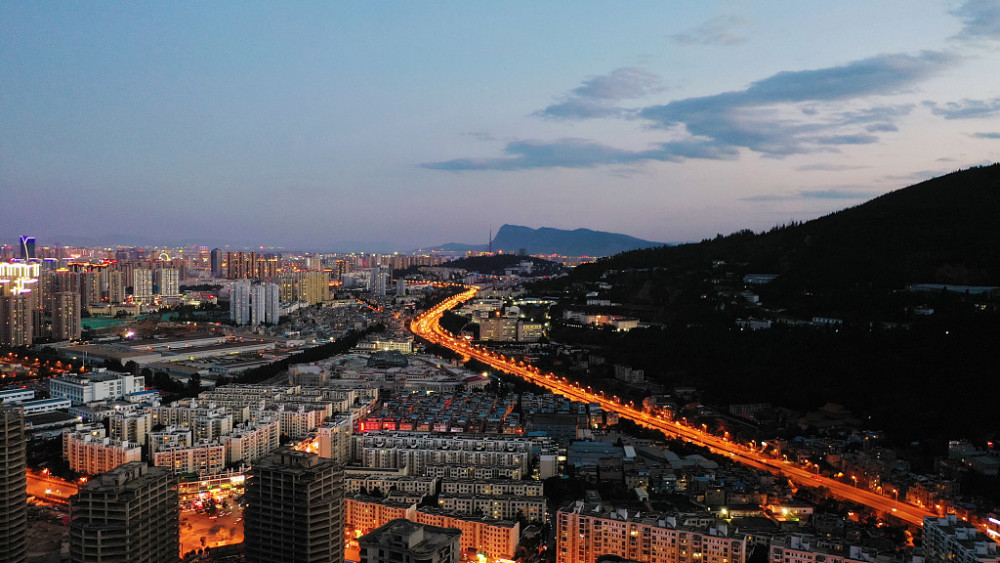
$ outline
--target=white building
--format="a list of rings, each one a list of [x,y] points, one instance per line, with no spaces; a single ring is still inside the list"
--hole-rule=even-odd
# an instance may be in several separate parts
[[[190,447],[193,442],[191,430],[169,426],[164,429],[157,431],[150,431],[147,435],[148,450],[151,457],[156,452],[165,449],[180,447]]]
[[[133,277],[132,284],[134,301],[150,302],[153,297],[153,272],[150,270],[136,268],[133,272]]]
[[[578,561],[593,561],[602,555],[615,555],[625,559],[655,563],[744,563],[748,558],[746,537],[733,531],[723,522],[706,527],[684,525],[683,515],[644,513],[585,504],[582,500],[559,510],[556,517],[557,563],[574,563]]]
[[[122,398],[126,395],[145,390],[145,377],[96,369],[93,373],[80,375],[75,374],[51,379],[49,383],[51,397],[69,399],[73,405],[78,405],[91,402]]]
[[[39,414],[69,409],[72,403],[67,399],[54,398],[52,399],[46,399],[27,401],[20,403],[25,415]]]
[[[159,289],[160,295],[164,297],[175,297],[180,295],[179,284],[179,269],[159,269],[155,271],[155,282]]]
[[[243,424],[235,427],[232,432],[221,439],[227,450],[227,463],[234,465],[241,462],[250,464],[273,451],[280,445],[281,426],[279,420],[266,417],[260,420]]]
[[[233,283],[230,287],[230,319],[234,321],[238,325],[245,325],[250,322],[251,314],[250,304],[251,300],[251,284],[249,280],[240,280]]]
[[[126,441],[140,445],[145,445],[147,442],[147,436],[152,427],[152,421],[149,412],[144,412],[130,415],[122,414],[117,414],[109,418],[109,423],[110,437],[117,440]]]
[[[353,435],[355,456],[364,466],[378,468],[396,468],[407,467],[415,474],[422,474],[426,467],[433,465],[488,466],[518,466],[524,475],[531,469],[533,439],[521,437],[472,434],[431,434],[403,432],[379,431]]]
[[[960,519],[954,514],[950,514],[945,517],[925,517],[923,524],[923,546],[926,563],[1000,563],[1000,555],[997,544],[989,539],[973,525],[966,521]]]

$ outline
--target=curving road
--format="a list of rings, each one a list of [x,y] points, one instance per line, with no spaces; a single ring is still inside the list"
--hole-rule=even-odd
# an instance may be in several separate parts
[[[824,486],[836,497],[871,507],[880,512],[892,515],[912,524],[921,525],[924,517],[936,515],[930,511],[812,473],[787,461],[774,459],[750,447],[656,415],[642,412],[631,403],[625,404],[616,397],[606,397],[603,392],[580,387],[577,383],[551,373],[543,373],[535,367],[508,358],[455,337],[440,326],[440,319],[445,312],[474,297],[480,287],[472,286],[465,291],[449,298],[419,316],[410,323],[411,331],[427,340],[484,363],[496,369],[519,377],[576,401],[600,404],[604,410],[616,413],[639,424],[705,447],[714,453],[728,456],[736,462],[782,475],[797,485],[815,488]]]

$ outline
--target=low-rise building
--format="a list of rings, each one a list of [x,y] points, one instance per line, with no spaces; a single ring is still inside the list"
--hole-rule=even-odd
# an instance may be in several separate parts
[[[250,464],[277,449],[280,445],[281,427],[279,420],[266,417],[254,422],[249,422],[236,426],[231,433],[222,437],[221,442],[226,446],[227,456],[227,463],[234,465],[242,462]]]
[[[395,519],[376,529],[358,540],[362,563],[383,563],[409,561],[418,561],[422,563],[458,563],[460,556],[459,550],[461,531],[453,528],[444,528],[416,523],[406,519]]]
[[[183,446],[179,445],[161,448],[152,454],[152,465],[171,469],[175,475],[190,473],[201,475],[214,475],[224,471],[226,463],[226,446],[213,441],[199,441],[190,446]]]
[[[954,513],[943,517],[926,517],[923,523],[923,543],[924,553],[927,563],[1000,563],[1000,555],[997,544],[989,539],[972,524],[958,518]]]
[[[439,497],[439,507],[443,510],[463,514],[481,514],[487,517],[496,519],[513,520],[523,518],[531,522],[544,522],[546,514],[546,499],[541,496],[528,497],[507,495],[495,496],[483,496],[468,494],[449,494],[441,493]]]
[[[128,394],[145,390],[145,380],[143,376],[135,376],[128,374],[108,371],[103,368],[96,368],[93,372],[86,374],[74,374],[51,379],[49,385],[51,397],[69,399],[73,405],[79,405],[96,401],[121,398]]]
[[[88,475],[103,473],[128,462],[141,461],[142,457],[142,450],[140,446],[129,442],[114,440],[106,436],[103,425],[85,425],[79,424],[75,429],[64,431],[62,435],[63,457],[69,464],[71,470]]]
[[[709,526],[686,525],[683,518],[675,514],[656,514],[635,512],[577,501],[558,511],[556,519],[557,563],[573,563],[579,561],[592,561],[601,555],[614,555],[627,559],[657,563],[745,563],[748,556],[746,538],[721,521]]]

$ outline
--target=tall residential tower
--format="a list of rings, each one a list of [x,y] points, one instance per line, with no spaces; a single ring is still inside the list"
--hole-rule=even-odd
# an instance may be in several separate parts
[[[344,561],[344,516],[343,499],[344,477],[340,466],[331,460],[322,458],[317,455],[285,448],[280,448],[273,453],[257,461],[246,483],[245,536],[246,562],[251,563],[323,563]]]

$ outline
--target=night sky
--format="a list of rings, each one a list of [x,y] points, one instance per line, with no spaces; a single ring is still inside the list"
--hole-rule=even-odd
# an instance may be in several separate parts
[[[667,242],[692,241],[745,228],[764,229],[793,220],[807,220],[939,174],[1000,159],[1000,3],[993,1],[635,2],[213,2],[209,3],[5,2],[0,14],[0,242],[14,243],[18,234],[35,235],[41,245],[104,242],[274,245],[300,249],[408,249],[452,241],[484,243],[491,225],[598,229]]]

